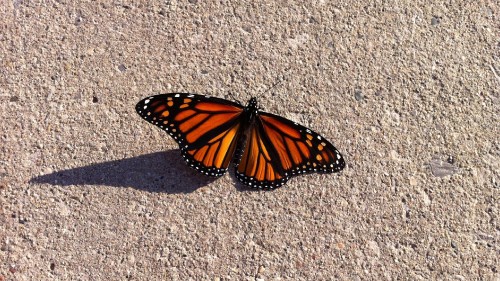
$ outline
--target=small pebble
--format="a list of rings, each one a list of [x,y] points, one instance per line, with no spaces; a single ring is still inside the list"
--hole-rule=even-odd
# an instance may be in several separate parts
[[[362,93],[363,92],[359,89],[356,89],[355,92],[355,98],[358,102],[359,101],[363,100],[364,96]]]
[[[449,176],[455,174],[458,170],[458,168],[454,165],[448,162],[443,161],[441,160],[437,157],[433,158],[429,163],[432,174],[436,177],[442,177]]]
[[[416,178],[414,177],[410,177],[409,180],[410,185],[412,186],[416,186],[418,182]]]
[[[431,25],[436,26],[434,25],[438,25],[440,22],[440,18],[436,17],[433,17],[431,20]]]

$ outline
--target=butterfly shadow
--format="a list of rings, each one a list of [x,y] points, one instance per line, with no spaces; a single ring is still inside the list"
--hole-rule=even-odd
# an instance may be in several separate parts
[[[213,182],[217,178],[212,178],[198,173],[193,169],[187,166],[181,156],[181,152],[177,149],[164,152],[157,152],[134,157],[111,161],[93,164],[86,166],[57,171],[50,174],[35,177],[30,180],[31,183],[42,183],[62,186],[79,185],[104,185],[118,187],[129,187],[150,192],[163,192],[171,194],[182,193],[190,193],[201,187]]]

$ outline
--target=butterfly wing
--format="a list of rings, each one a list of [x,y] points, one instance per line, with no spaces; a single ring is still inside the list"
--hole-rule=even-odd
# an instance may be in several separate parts
[[[252,187],[265,188],[275,188],[281,186],[291,177],[295,175],[311,172],[327,173],[338,172],[344,168],[345,162],[339,151],[329,142],[318,134],[307,128],[285,118],[268,113],[259,112],[253,125],[249,128],[246,144],[240,161],[236,169],[236,176],[243,183]]]
[[[227,169],[235,151],[241,131],[241,116],[243,112],[243,107],[237,103],[217,98],[185,93],[173,93],[153,96],[143,99],[135,106],[139,115],[149,122],[168,132],[178,143],[184,158],[189,165],[204,174],[212,176],[221,176]]]

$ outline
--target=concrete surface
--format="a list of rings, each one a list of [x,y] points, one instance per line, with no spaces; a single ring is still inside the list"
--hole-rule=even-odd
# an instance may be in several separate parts
[[[1,160],[0,171],[0,280],[370,280],[499,280],[499,93],[500,86],[499,3],[495,1],[295,1],[237,3],[222,1],[5,1],[1,2],[0,37]],[[284,187],[272,192],[249,191],[237,183],[231,174],[215,180],[197,174],[183,163],[176,144],[166,133],[140,119],[133,107],[143,97],[158,93],[179,91],[213,95],[243,102],[269,88],[283,74],[289,79],[259,99],[262,108],[306,125],[330,139],[345,155],[348,166],[341,174],[297,176]]]

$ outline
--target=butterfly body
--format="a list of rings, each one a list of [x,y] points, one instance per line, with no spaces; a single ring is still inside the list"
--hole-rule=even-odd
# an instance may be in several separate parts
[[[202,173],[211,176],[221,176],[226,172],[231,162],[235,164],[235,173],[238,180],[251,187],[272,189],[282,185],[292,176],[309,172],[337,172],[344,168],[345,163],[339,151],[330,143],[318,134],[292,121],[276,115],[260,111],[256,99],[252,97],[245,107],[233,102],[218,98],[186,93],[173,93],[153,96],[141,100],[136,107],[137,112],[146,120],[166,131],[178,142],[182,154],[188,165]]]

